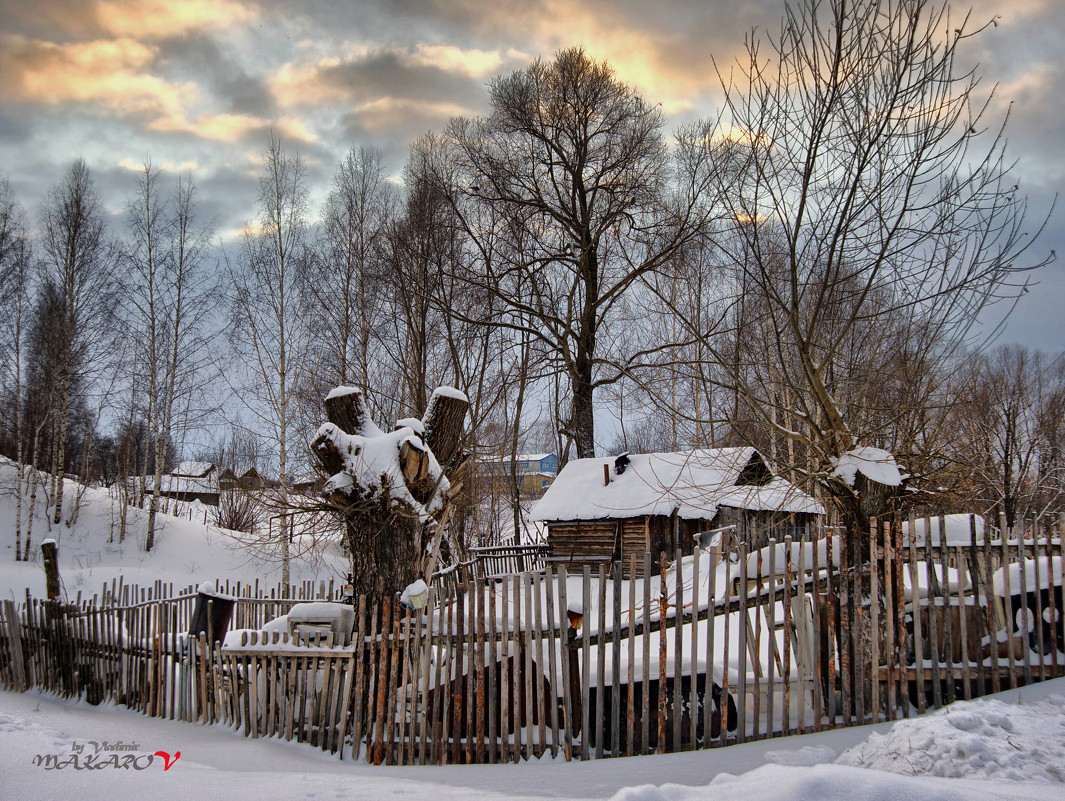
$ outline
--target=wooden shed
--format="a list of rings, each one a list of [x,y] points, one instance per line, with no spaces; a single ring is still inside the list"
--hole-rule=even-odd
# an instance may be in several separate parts
[[[821,504],[789,482],[775,474],[753,446],[574,460],[568,463],[533,510],[533,520],[546,524],[550,561],[572,570],[620,562],[627,577],[633,553],[641,566],[644,553],[651,552],[658,567],[658,554],[692,553],[695,533],[735,525],[732,541],[739,537],[754,547],[772,536],[804,536],[807,528],[825,513]]]

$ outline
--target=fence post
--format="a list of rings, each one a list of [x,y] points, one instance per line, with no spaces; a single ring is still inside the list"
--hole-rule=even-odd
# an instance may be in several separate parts
[[[18,692],[25,692],[28,688],[21,638],[21,628],[16,608],[13,600],[5,599],[2,604],[2,615],[8,646],[8,654],[10,662],[12,689]]]

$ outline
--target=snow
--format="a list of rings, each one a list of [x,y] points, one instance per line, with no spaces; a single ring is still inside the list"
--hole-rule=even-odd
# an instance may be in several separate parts
[[[903,476],[892,454],[884,450],[872,447],[857,447],[833,460],[833,470],[832,475],[841,479],[850,486],[854,486],[858,472],[862,474],[871,481],[888,486],[900,486],[903,480]]]
[[[438,386],[431,395],[435,396],[444,397],[466,402],[469,402],[466,394],[456,388],[448,386]],[[430,398],[430,406],[432,403],[432,398]]]
[[[740,473],[756,452],[752,447],[698,450],[677,453],[633,454],[625,472],[619,476],[614,469],[614,457],[578,459],[568,462],[533,511],[533,520],[586,520],[654,515],[668,516],[675,512],[683,519],[713,519],[720,505],[753,510],[778,510],[786,512],[824,514],[824,509],[818,502],[782,478],[775,477],[765,486],[736,486]],[[604,464],[609,472],[610,482],[604,486]]]
[[[209,462],[197,461],[182,461],[175,469],[171,471],[171,475],[196,478],[203,478],[213,471],[215,466]]]
[[[416,512],[423,522],[427,522],[433,512],[440,507],[449,489],[450,485],[434,455],[423,443],[421,437],[411,427],[401,427],[391,432],[383,432],[367,420],[361,434],[347,434],[334,424],[325,422],[318,430],[317,438],[330,441],[343,459],[343,469],[331,477],[322,488],[325,495],[338,491],[348,494],[357,487],[370,498],[378,498],[384,489],[382,479],[387,480],[389,496],[394,505],[404,506]],[[400,449],[406,443],[428,455],[428,474],[434,485],[433,494],[423,506],[411,494],[404,480],[400,458]]]
[[[931,801],[1065,801],[1062,773],[1065,724],[1065,679],[1058,679],[898,723],[838,730],[687,753],[570,763],[543,759],[515,766],[375,767],[346,759],[342,762],[314,748],[273,739],[252,740],[222,726],[203,726],[145,717],[122,708],[88,706],[34,693],[0,693],[0,783],[5,797],[61,801],[77,798],[135,801],[142,799],[253,798],[259,801],[305,798],[379,799],[401,795],[441,801],[523,799],[643,801],[883,801],[910,798]],[[71,755],[75,745],[92,752],[94,743],[121,743],[143,758],[160,750],[171,758],[168,771],[160,755],[145,770],[48,770],[32,763],[37,754]]]
[[[0,597],[24,599],[27,589],[36,597],[45,596],[45,580],[38,549],[45,537],[57,541],[62,588],[71,601],[82,591],[90,597],[119,578],[127,584],[151,585],[156,581],[174,584],[175,592],[186,586],[226,580],[274,585],[280,579],[281,563],[267,551],[255,556],[240,546],[235,533],[202,523],[202,518],[190,520],[158,513],[155,546],[151,552],[144,552],[148,511],[129,507],[125,540],[119,543],[119,504],[105,489],[85,488],[76,520],[70,525],[51,525],[45,487],[39,484],[32,534],[32,559],[26,562],[14,562],[15,483],[17,470],[15,464],[0,457],[0,531],[8,532],[0,549]],[[304,548],[298,535],[291,562],[291,582],[298,583],[305,580],[324,581],[342,578],[350,569],[337,539],[313,549]],[[75,482],[66,482],[63,521],[70,519],[74,496],[82,489]],[[23,538],[28,520],[28,501],[23,503]]]
[[[972,541],[970,526],[970,520],[975,520],[976,536],[977,544],[983,545],[984,525],[983,516],[966,514],[950,514],[944,516],[945,544],[949,546],[970,546]],[[926,528],[929,522],[924,518],[919,518],[913,521],[913,526],[915,545],[922,548],[926,541]],[[940,516],[930,517],[931,545],[940,546]],[[902,525],[903,541],[904,545],[909,546],[910,521],[904,521]]]
[[[999,567],[992,575],[993,593],[1004,597],[1007,593],[1006,580],[1008,580],[1009,595],[1020,594],[1022,585],[1026,594],[1047,589],[1052,582],[1056,587],[1063,585],[1063,565],[1061,556],[1041,556],[1036,559],[1026,558],[1019,562],[1010,563],[1006,577],[1006,568]]]

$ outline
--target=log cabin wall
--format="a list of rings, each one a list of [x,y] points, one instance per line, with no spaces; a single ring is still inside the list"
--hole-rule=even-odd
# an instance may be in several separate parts
[[[579,572],[587,564],[595,573],[602,564],[608,566],[620,558],[625,579],[630,577],[629,555],[650,552],[655,556],[651,569],[659,570],[658,555],[664,552],[673,556],[678,550],[684,555],[693,554],[695,533],[735,524],[736,530],[726,537],[723,544],[725,551],[734,550],[741,541],[752,547],[763,547],[773,531],[780,537],[790,533],[797,540],[806,538],[802,532],[810,521],[815,519],[814,515],[781,513],[770,511],[755,512],[722,506],[714,519],[679,520],[674,516],[639,516],[630,518],[548,522],[549,561],[555,566],[564,565],[571,572]],[[642,577],[643,563],[638,560],[636,578]]]

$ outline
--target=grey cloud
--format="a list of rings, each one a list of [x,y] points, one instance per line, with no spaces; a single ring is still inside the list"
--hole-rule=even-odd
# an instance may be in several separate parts
[[[271,91],[262,80],[249,74],[211,35],[202,34],[170,38],[159,42],[160,61],[159,72],[176,80],[187,80],[193,76],[202,88],[209,89],[214,98],[230,113],[264,117],[272,116],[277,110]]]

